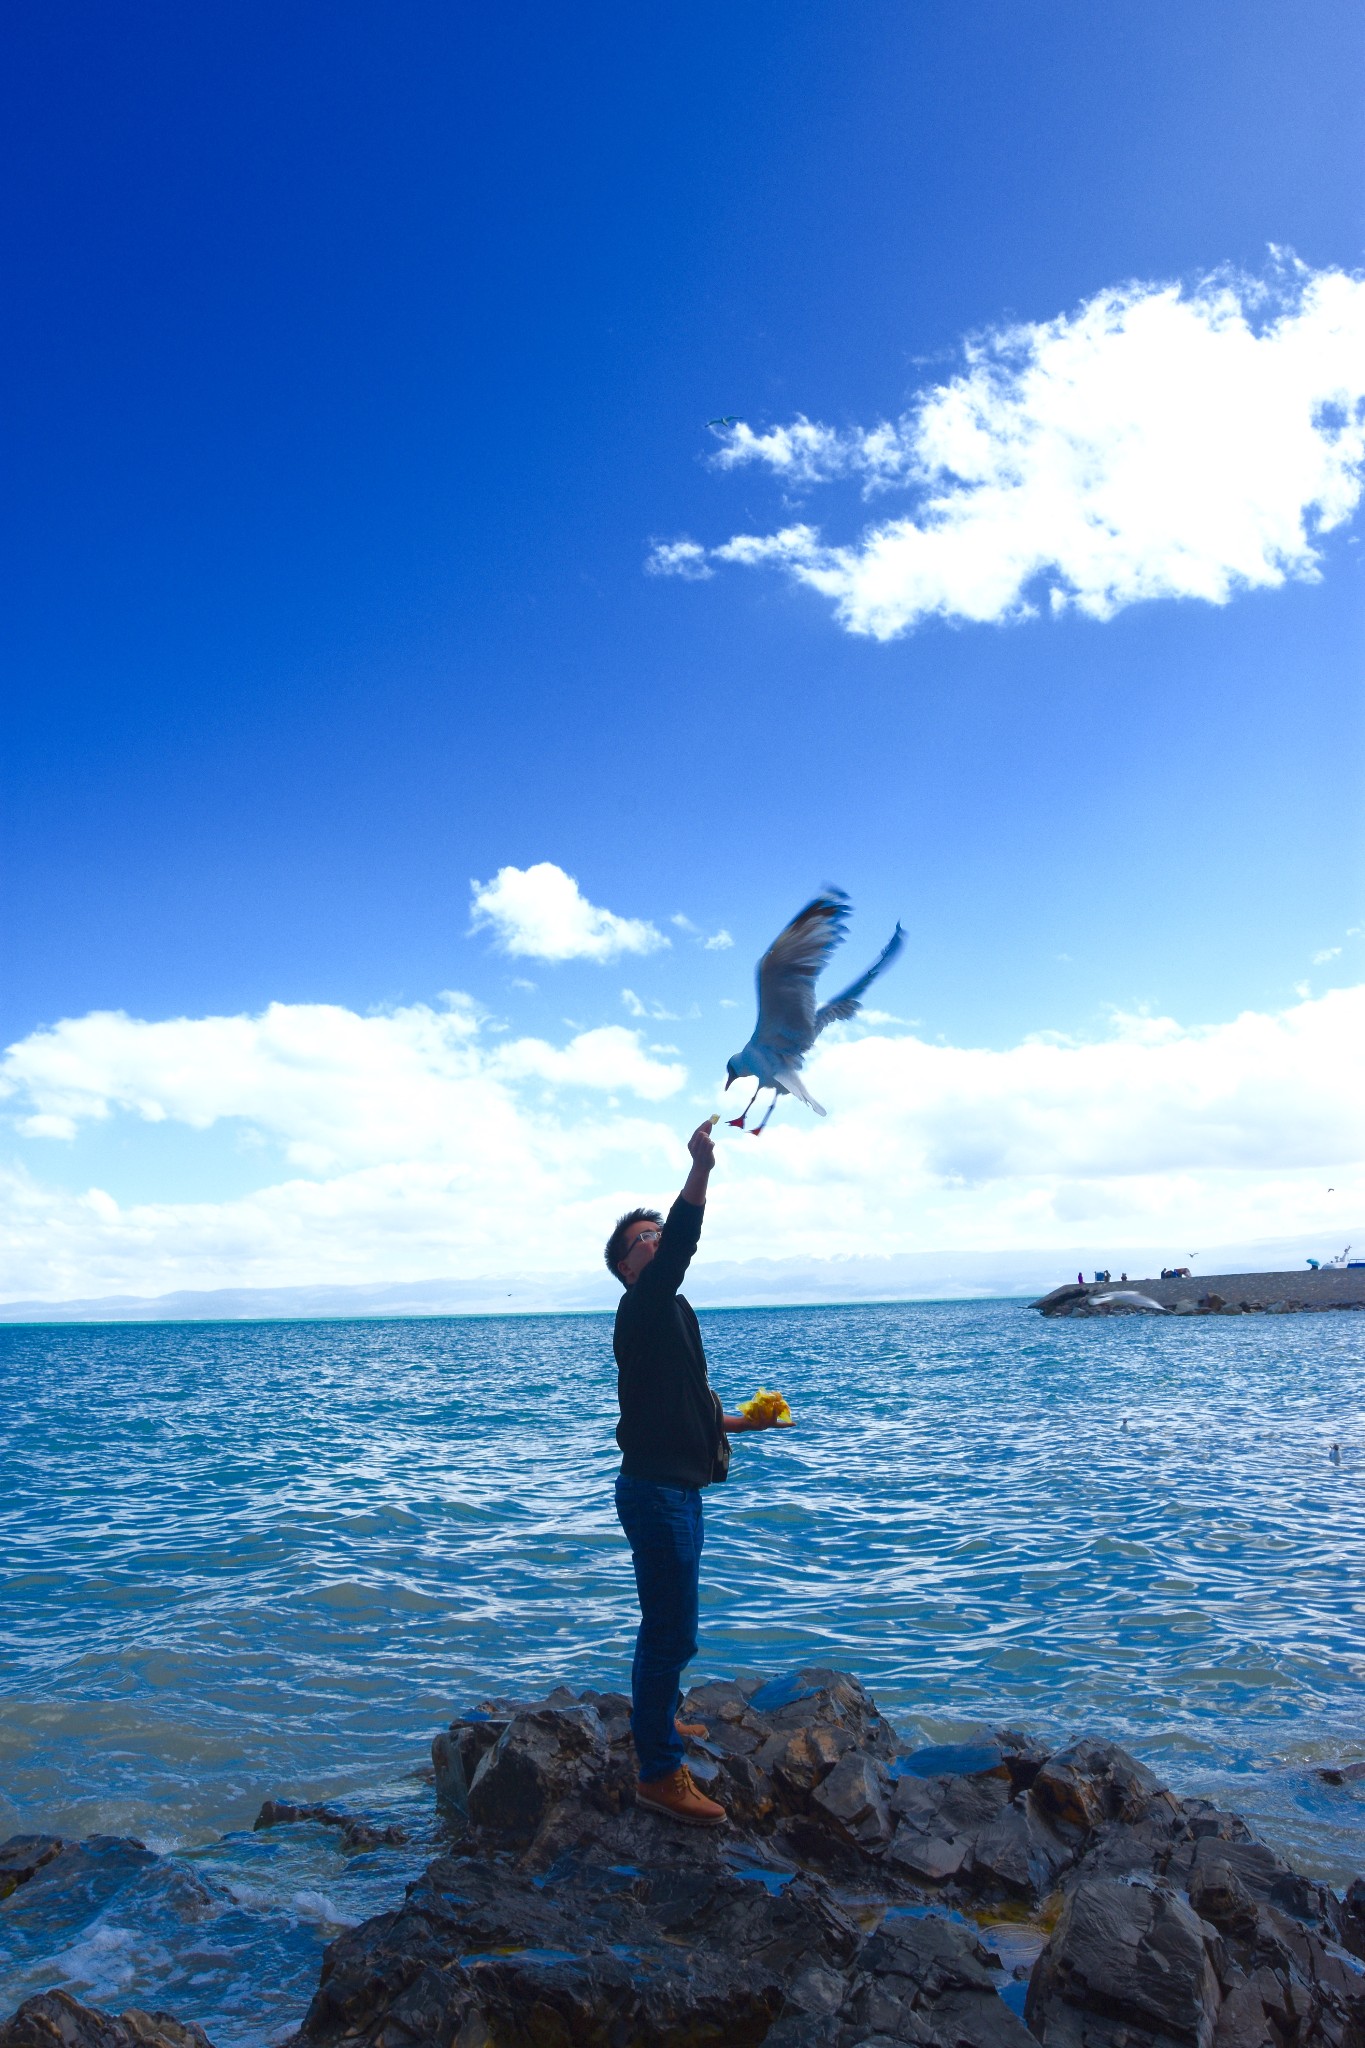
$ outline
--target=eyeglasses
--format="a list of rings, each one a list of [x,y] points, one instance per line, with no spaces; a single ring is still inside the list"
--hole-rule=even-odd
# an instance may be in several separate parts
[[[632,1240],[628,1249],[632,1251],[641,1244],[656,1242],[660,1240],[662,1233],[660,1228],[651,1228],[639,1232]]]

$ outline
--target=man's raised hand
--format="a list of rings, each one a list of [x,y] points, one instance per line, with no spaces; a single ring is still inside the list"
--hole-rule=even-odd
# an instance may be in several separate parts
[[[697,1128],[687,1142],[692,1164],[687,1180],[682,1190],[682,1198],[696,1207],[704,1207],[709,1176],[715,1162],[715,1150],[712,1134],[712,1124],[709,1119]]]
[[[695,1165],[709,1173],[715,1162],[715,1148],[713,1134],[713,1121],[709,1118],[697,1128],[688,1140],[688,1151]]]

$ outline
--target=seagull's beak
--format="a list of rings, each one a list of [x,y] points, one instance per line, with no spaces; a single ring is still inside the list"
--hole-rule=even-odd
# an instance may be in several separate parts
[[[727,1079],[724,1085],[724,1092],[727,1091],[732,1082],[735,1077],[732,1075],[727,1075]]]

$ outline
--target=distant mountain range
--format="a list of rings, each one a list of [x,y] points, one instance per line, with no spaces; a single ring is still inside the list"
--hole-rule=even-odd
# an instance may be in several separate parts
[[[701,1255],[688,1281],[688,1297],[699,1306],[771,1306],[914,1299],[1031,1298],[1084,1271],[1088,1277],[1101,1267],[1137,1279],[1154,1276],[1183,1255],[1169,1250],[1074,1247],[1051,1250],[925,1253],[879,1258],[712,1261]],[[609,1311],[619,1296],[604,1269],[598,1271],[525,1277],[437,1278],[400,1283],[188,1290],[148,1297],[117,1295],[66,1301],[19,1300],[0,1304],[0,1323],[334,1319]],[[1287,1239],[1210,1247],[1196,1259],[1194,1271],[1218,1274],[1295,1269],[1329,1252],[1322,1244]],[[1365,1226],[1356,1235],[1365,1244]]]

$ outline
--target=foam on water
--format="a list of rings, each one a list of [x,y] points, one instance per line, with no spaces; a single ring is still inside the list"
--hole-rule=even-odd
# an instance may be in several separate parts
[[[299,2019],[327,1939],[396,1899],[427,1845],[348,1856],[335,1831],[310,1826],[257,1836],[249,1826],[263,1797],[324,1798],[428,1826],[430,1792],[417,1778],[432,1730],[480,1692],[623,1683],[635,1617],[629,1562],[612,1509],[614,1379],[606,1318],[0,1329],[0,1525],[6,1565],[0,1656],[0,1830],[131,1835],[175,1857],[71,1908],[26,1886],[0,1909],[0,2011],[42,1981],[115,2003],[160,2003],[203,2022],[223,2048],[278,2037]],[[1310,1871],[1340,1881],[1364,1863],[1365,1786],[1326,1787],[1313,1767],[1365,1754],[1364,1317],[1044,1322],[1015,1304],[967,1304],[710,1313],[703,1318],[716,1382],[731,1405],[761,1383],[783,1388],[799,1428],[737,1441],[731,1483],[709,1496],[700,1674],[834,1662],[860,1673],[898,1724],[924,1742],[970,1742],[989,1721],[1118,1736],[1180,1789],[1218,1796]]]

